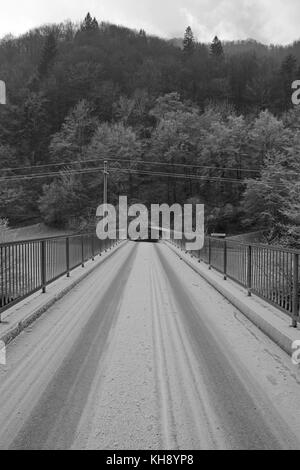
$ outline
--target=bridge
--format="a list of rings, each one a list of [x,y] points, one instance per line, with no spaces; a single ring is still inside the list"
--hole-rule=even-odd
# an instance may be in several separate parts
[[[299,252],[254,244],[243,244],[232,240],[207,237],[202,251],[187,253],[184,236],[180,240],[174,235],[157,243],[139,243],[117,240],[100,241],[94,234],[78,235],[0,244],[0,339],[6,343],[6,364],[0,365],[0,449],[296,449],[300,447],[300,368],[291,360],[293,340],[300,340],[299,294],[300,279]]]

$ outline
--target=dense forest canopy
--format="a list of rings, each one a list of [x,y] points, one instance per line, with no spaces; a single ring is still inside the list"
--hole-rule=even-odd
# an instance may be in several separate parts
[[[0,217],[8,219],[11,225],[42,218],[49,225],[83,228],[94,220],[96,208],[102,198],[102,169],[104,159],[108,159],[110,168],[109,200],[117,204],[118,196],[128,194],[129,200],[150,203],[199,202],[206,204],[207,230],[219,230],[231,233],[262,229],[266,231],[270,241],[292,246],[300,246],[300,155],[300,109],[291,104],[291,83],[300,78],[300,41],[288,46],[266,46],[253,40],[232,42],[224,42],[212,33],[212,44],[198,44],[189,26],[181,40],[168,41],[120,26],[99,22],[89,14],[81,24],[66,23],[40,27],[18,38],[7,36],[0,41],[0,79],[7,83],[8,105],[0,107]]]

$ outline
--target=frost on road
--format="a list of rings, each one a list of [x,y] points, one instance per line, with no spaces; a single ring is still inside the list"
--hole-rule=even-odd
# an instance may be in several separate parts
[[[127,243],[75,289],[8,347],[6,366],[0,366],[0,448],[7,449],[261,449],[300,448],[300,370],[291,364],[291,360],[175,255],[165,244],[142,244]]]

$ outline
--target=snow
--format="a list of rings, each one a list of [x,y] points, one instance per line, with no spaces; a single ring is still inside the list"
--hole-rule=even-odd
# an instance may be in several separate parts
[[[113,256],[9,346],[7,366],[0,366],[0,448],[144,449],[191,449],[300,448],[300,371],[286,354],[268,339],[196,273],[184,263],[165,244],[127,243]]]

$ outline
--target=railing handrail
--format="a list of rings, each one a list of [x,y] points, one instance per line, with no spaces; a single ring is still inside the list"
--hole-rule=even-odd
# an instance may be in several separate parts
[[[280,251],[293,254],[299,254],[300,256],[300,248],[299,250],[290,248],[286,248],[278,246],[265,244],[246,242],[241,242],[233,240],[229,238],[224,239],[220,239],[208,236],[204,237],[215,241],[224,242],[241,246],[249,247],[249,246],[257,248],[268,249],[275,251]]]
[[[0,243],[0,249],[1,247],[10,246],[14,246],[20,244],[34,243],[38,243],[43,241],[47,241],[64,240],[68,238],[71,239],[84,236],[91,236],[95,234],[92,232],[86,232],[84,233],[72,234],[68,235],[64,235],[48,237],[37,238],[21,240],[6,242],[4,242]]]
[[[300,314],[299,310],[300,304],[300,250],[262,244],[241,242],[228,239],[220,239],[209,236],[206,236],[204,245],[202,249],[193,251],[191,256],[196,256],[200,263],[202,259],[211,269],[215,269],[223,275],[225,280],[229,278],[246,288],[250,297],[253,293],[257,295],[286,313],[292,318],[292,326],[295,328],[300,321]],[[172,232],[173,241],[180,249],[185,250],[185,237],[183,236],[181,242],[174,239],[174,235]]]
[[[45,293],[48,285],[55,281],[60,277],[64,275],[70,276],[70,272],[81,265],[84,269],[85,263],[89,260],[95,260],[95,257],[112,248],[119,241],[119,236],[115,233],[115,237],[108,240],[101,240],[97,237],[96,232],[84,232],[82,233],[65,235],[10,242],[0,244],[0,323],[1,321],[1,313],[30,295],[40,290]]]

